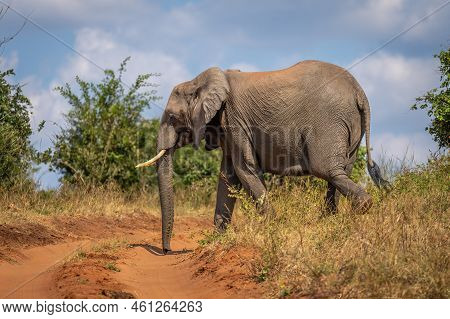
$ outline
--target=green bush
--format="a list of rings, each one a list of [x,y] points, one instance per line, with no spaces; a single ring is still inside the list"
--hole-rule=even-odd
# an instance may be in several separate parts
[[[438,55],[434,56],[440,59],[440,63],[441,81],[440,88],[436,88],[429,91],[422,96],[417,98],[415,103],[410,109],[417,110],[418,108],[426,110],[428,115],[431,119],[431,123],[426,129],[433,137],[433,138],[438,144],[440,148],[448,148],[450,145],[450,47],[446,50],[442,50]]]
[[[215,184],[220,170],[221,152],[218,150],[207,152],[204,147],[200,147],[196,151],[190,144],[176,151],[174,158],[174,163],[175,183],[181,185],[191,185],[195,182],[202,180],[205,183]]]
[[[50,169],[61,172],[63,183],[76,184],[97,185],[114,183],[125,189],[146,184],[147,175],[135,169],[135,165],[145,157],[145,149],[148,143],[155,140],[155,123],[143,119],[142,112],[149,107],[149,103],[158,98],[154,89],[147,91],[142,89],[155,86],[147,81],[156,74],[139,75],[133,84],[129,87],[125,88],[121,78],[126,70],[127,57],[122,63],[117,73],[111,70],[106,70],[104,78],[98,83],[90,83],[76,77],[79,94],[71,88],[69,84],[55,89],[71,104],[72,108],[66,115],[66,125],[54,138],[54,148],[41,154],[41,159],[50,163]]]
[[[356,182],[360,182],[363,178],[367,176],[366,171],[366,158],[367,148],[363,146],[360,146],[357,152],[357,157],[355,162],[353,166],[353,169],[351,175],[351,179]]]
[[[30,173],[33,150],[30,144],[29,138],[32,132],[30,125],[30,111],[31,105],[29,100],[23,93],[20,85],[16,84],[10,84],[7,80],[7,78],[15,75],[13,69],[4,71],[0,71],[0,187],[8,187],[15,186],[19,184],[31,184],[31,180]]]

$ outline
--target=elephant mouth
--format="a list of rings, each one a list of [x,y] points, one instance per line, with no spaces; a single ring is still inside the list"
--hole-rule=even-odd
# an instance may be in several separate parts
[[[206,143],[205,148],[207,151],[211,151],[218,148],[219,147],[215,147],[208,144],[207,145]]]
[[[187,130],[182,130],[182,131],[178,133],[178,136],[176,144],[176,148],[179,148],[184,146],[193,142],[193,136],[191,132]]]
[[[187,130],[184,130],[177,134],[178,135],[174,146],[172,146],[176,149],[184,146],[193,142],[193,136],[191,132]],[[168,149],[162,149],[158,154],[151,159],[145,162],[136,165],[136,168],[138,168],[150,166],[155,165],[160,158],[164,156]]]

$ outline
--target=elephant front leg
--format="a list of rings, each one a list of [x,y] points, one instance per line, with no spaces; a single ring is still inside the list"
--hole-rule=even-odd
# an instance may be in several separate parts
[[[236,173],[238,177],[241,182],[243,187],[246,191],[253,199],[256,203],[258,213],[262,215],[270,215],[267,213],[273,213],[274,211],[273,207],[269,203],[267,195],[267,191],[262,174],[259,172],[258,168],[250,163],[246,162],[240,162],[244,164],[235,166]]]
[[[234,138],[234,142],[231,153],[232,155],[234,169],[245,191],[253,198],[256,203],[258,213],[268,216],[275,211],[268,201],[267,191],[260,166],[259,166],[253,146],[245,135],[242,134]]]
[[[240,182],[236,175],[233,167],[231,163],[231,159],[223,158],[221,166],[221,171],[219,175],[219,180],[217,192],[217,196],[215,213],[214,220],[215,227],[220,231],[224,231],[231,220],[235,204],[236,198],[231,196],[231,192],[230,188],[236,187],[234,188],[240,187]]]

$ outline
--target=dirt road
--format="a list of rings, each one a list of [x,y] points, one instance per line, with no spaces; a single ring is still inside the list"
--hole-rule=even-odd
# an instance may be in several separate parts
[[[160,235],[158,227],[151,226],[136,230],[117,233],[113,236],[127,242],[127,246],[114,251],[89,252],[103,239],[84,239],[19,250],[14,262],[0,261],[0,298],[238,298],[255,297],[261,295],[261,289],[247,276],[248,266],[233,251],[220,258],[208,258],[205,254],[195,250],[202,232],[210,226],[209,220],[194,218],[184,218],[177,221],[174,238],[172,243],[173,253],[162,257],[159,247]],[[81,259],[72,257],[81,251],[86,251]],[[229,260],[227,264],[221,265],[220,259]]]

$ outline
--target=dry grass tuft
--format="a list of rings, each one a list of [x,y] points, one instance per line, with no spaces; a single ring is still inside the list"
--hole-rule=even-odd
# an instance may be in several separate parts
[[[206,249],[217,251],[243,246],[250,246],[258,249],[261,255],[261,261],[254,265],[254,276],[257,281],[265,281],[271,285],[271,297],[356,298],[449,298],[449,205],[449,156],[430,162],[427,166],[404,172],[395,178],[393,191],[387,194],[369,186],[368,191],[373,195],[374,205],[370,212],[364,215],[355,214],[346,200],[341,198],[338,215],[321,218],[324,207],[324,188],[319,185],[294,185],[287,183],[271,192],[270,197],[276,212],[274,216],[258,216],[252,203],[242,192],[235,193],[241,202],[241,207],[234,217],[233,224],[225,234],[210,233],[202,242]]]
[[[157,189],[153,188],[145,191],[130,194],[122,191],[116,187],[110,185],[96,188],[70,187],[62,187],[57,190],[28,190],[24,191],[6,190],[0,191],[0,225],[17,225],[24,222],[28,223],[43,224],[46,220],[56,217],[74,218],[79,217],[118,217],[138,213],[159,214],[159,195]],[[197,215],[211,210],[212,202],[211,188],[200,184],[178,190],[175,195],[176,201],[177,215]]]

